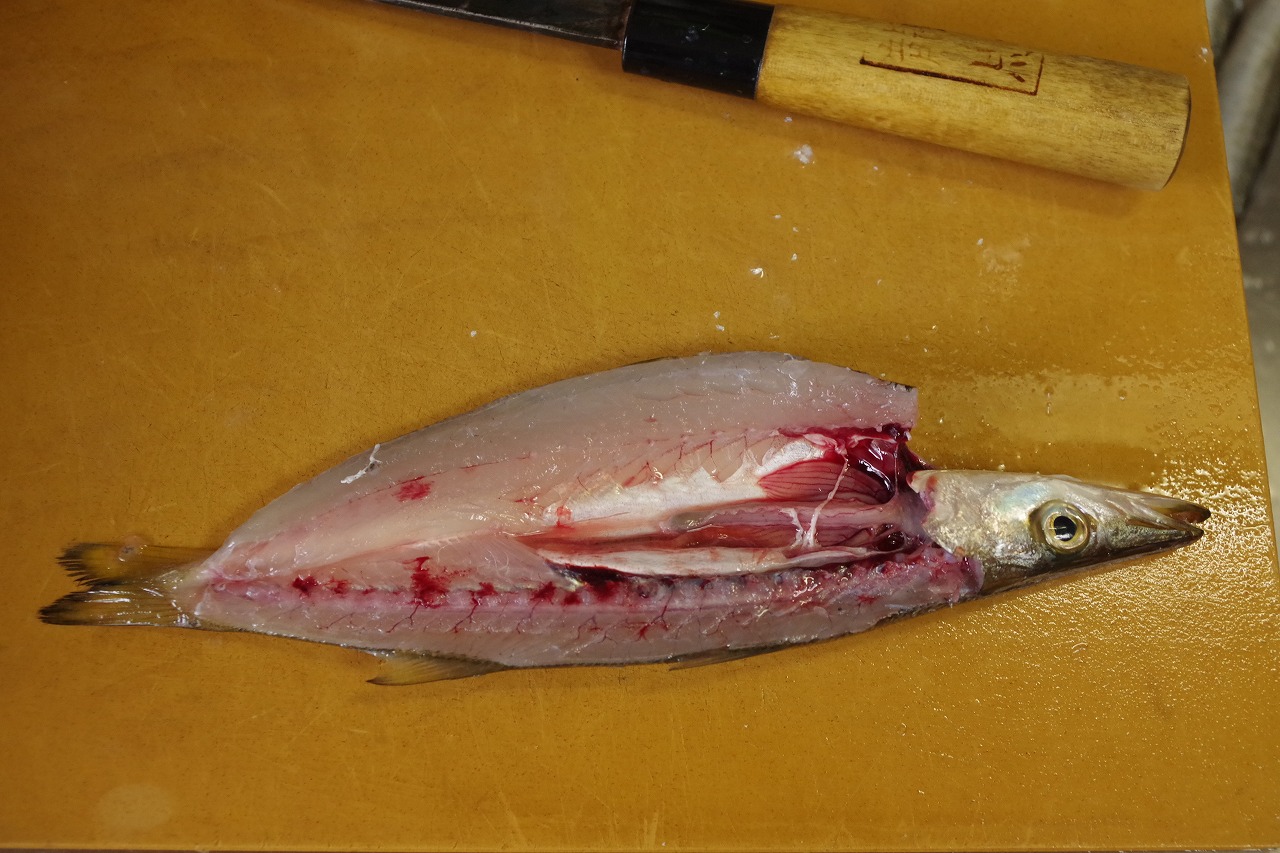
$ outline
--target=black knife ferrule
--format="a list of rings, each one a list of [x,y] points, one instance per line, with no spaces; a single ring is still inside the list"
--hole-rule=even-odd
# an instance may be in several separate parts
[[[634,0],[622,42],[622,64],[625,71],[749,98],[754,96],[773,12],[773,6],[739,0]]]

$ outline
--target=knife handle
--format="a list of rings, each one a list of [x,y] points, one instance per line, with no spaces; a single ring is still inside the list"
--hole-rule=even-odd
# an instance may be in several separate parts
[[[816,10],[729,0],[635,0],[623,39],[623,67],[627,71],[750,97],[777,108],[1122,185],[1154,190],[1165,186],[1181,157],[1191,104],[1188,83],[1181,75],[1100,59],[1051,53],[924,28],[886,23]]]

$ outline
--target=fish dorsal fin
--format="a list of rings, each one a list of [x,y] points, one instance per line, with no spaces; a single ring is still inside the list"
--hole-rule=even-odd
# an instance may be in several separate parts
[[[402,686],[463,678],[490,673],[510,668],[497,662],[445,657],[404,651],[370,651],[369,653],[383,661],[381,671],[376,677],[369,679],[369,683],[384,686]]]
[[[747,649],[716,649],[684,655],[671,660],[671,670],[694,668],[728,662],[770,653],[779,650],[775,648],[749,648]]]

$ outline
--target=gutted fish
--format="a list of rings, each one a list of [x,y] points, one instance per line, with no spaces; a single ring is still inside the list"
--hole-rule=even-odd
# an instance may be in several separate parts
[[[1065,477],[930,469],[906,447],[916,413],[916,391],[846,369],[774,353],[734,353],[648,362],[532,389],[392,441],[340,464],[261,508],[214,553],[144,545],[79,544],[61,562],[86,586],[42,610],[43,620],[58,624],[175,626],[265,633],[365,650],[387,662],[375,683],[400,684],[477,674],[505,668],[671,661],[687,664],[732,658],[863,631],[887,618],[937,608],[1042,578],[1191,543],[1209,511],[1174,498],[1091,485]]]

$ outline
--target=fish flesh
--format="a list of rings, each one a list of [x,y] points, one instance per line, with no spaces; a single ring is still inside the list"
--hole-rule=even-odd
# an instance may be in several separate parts
[[[156,625],[248,631],[338,645],[372,653],[385,661],[375,684],[407,684],[523,667],[671,662],[686,665],[723,660],[859,632],[887,619],[949,605],[1048,577],[1188,544],[1200,536],[1209,511],[1176,498],[1087,484],[1068,477],[930,469],[906,445],[917,412],[916,390],[843,368],[775,353],[747,352],[657,360],[567,380],[518,394],[380,445],[294,488],[253,515],[213,553],[143,544],[81,544],[66,551],[61,562],[84,586],[41,611],[46,623],[91,625]]]

